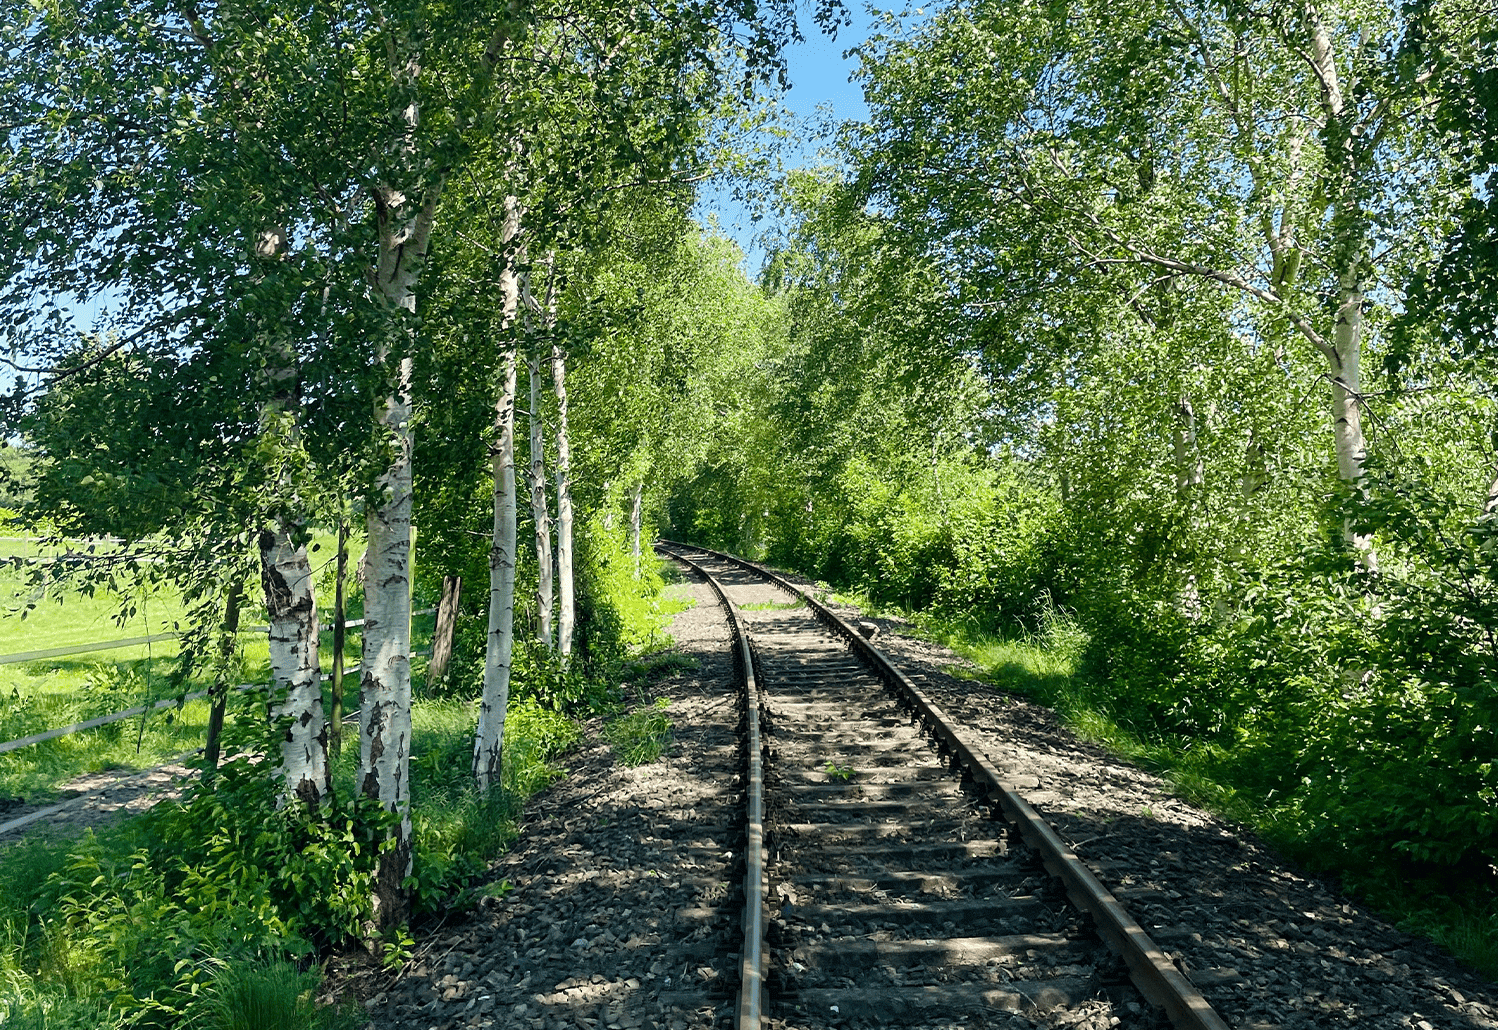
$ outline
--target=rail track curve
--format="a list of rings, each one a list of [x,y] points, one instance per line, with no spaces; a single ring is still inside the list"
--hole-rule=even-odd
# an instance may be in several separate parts
[[[753,563],[720,552],[662,541],[656,548],[705,577],[728,615],[744,698],[745,841],[743,934],[734,1025],[741,1030],[825,1025],[855,1017],[913,1025],[995,1009],[1032,1010],[1111,1001],[1133,1026],[1158,1025],[1161,1015],[1179,1030],[1226,1030],[1227,1025],[1188,979],[994,763],[965,739],[963,731],[871,642],[808,591]],[[734,579],[770,582],[792,599],[785,605],[762,605],[754,640],[730,595]],[[1156,1010],[1141,1014],[1134,990]]]

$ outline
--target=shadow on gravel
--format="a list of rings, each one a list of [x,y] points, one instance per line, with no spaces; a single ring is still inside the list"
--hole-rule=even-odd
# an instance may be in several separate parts
[[[1492,1028],[1492,1011],[1478,999],[1492,994],[1491,986],[1462,969],[1434,946],[1410,937],[1335,897],[1323,884],[1289,869],[1254,838],[1237,835],[1212,822],[1189,826],[1157,817],[1147,806],[1138,814],[1059,812],[1045,804],[1046,791],[1036,793],[1039,808],[1162,948],[1173,956],[1231,1026],[1319,1029],[1326,1026]]]
[[[738,719],[720,610],[699,597],[697,607],[678,614],[671,630],[681,651],[698,659],[700,671],[666,680],[655,691],[671,699],[667,711],[676,729],[662,760],[633,768],[621,767],[591,722],[584,744],[563,759],[569,775],[527,804],[521,836],[491,871],[512,889],[425,936],[413,959],[402,973],[359,985],[373,1027],[394,1030],[455,1030],[472,1026],[520,1030],[685,1030],[713,1026],[728,1007],[736,981],[735,965],[742,868],[735,731]]]

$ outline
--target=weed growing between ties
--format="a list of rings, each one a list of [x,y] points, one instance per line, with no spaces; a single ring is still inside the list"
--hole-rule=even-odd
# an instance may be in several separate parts
[[[737,605],[741,611],[776,611],[800,609],[806,606],[805,597],[798,597],[793,600],[784,602],[770,601]]]

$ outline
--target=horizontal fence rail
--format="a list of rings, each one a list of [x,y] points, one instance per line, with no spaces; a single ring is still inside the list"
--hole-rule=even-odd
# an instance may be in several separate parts
[[[34,744],[120,721],[152,711],[170,707],[207,696],[206,689],[141,705],[122,711],[99,716],[66,726],[54,728],[5,742],[0,742],[0,755]],[[170,633],[148,638],[137,638],[127,641],[112,643],[103,648],[128,646],[163,639],[175,639],[178,634]],[[264,685],[254,684],[242,684],[233,689],[243,692]],[[361,666],[355,666],[345,671],[345,676],[358,676]],[[347,628],[355,628],[364,625],[364,619],[344,623]],[[413,612],[412,616],[432,614],[437,609],[424,609]],[[244,632],[267,632],[267,627],[251,627]],[[37,657],[30,660],[56,656],[37,653]],[[331,673],[322,673],[322,679],[331,679]],[[4,664],[6,658],[0,657],[0,664]],[[68,653],[84,653],[80,650]]]
[[[139,636],[86,644],[66,645],[50,648],[0,655],[0,665],[17,664],[85,653],[145,645],[179,638],[180,634],[174,631],[146,636]],[[365,623],[365,619],[349,620],[343,624],[345,629],[360,629]],[[239,631],[249,633],[269,633],[269,626],[251,626]],[[413,616],[432,614],[437,610],[431,608],[412,612]],[[331,632],[334,626],[321,626],[319,632]]]

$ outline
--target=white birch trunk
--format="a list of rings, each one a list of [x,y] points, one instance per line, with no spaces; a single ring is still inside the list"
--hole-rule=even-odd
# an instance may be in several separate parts
[[[379,420],[393,443],[394,459],[380,482],[385,498],[368,511],[364,619],[361,669],[360,764],[362,793],[399,816],[393,835],[395,843],[382,852],[375,890],[375,920],[380,927],[404,922],[405,898],[401,885],[411,868],[411,832],[409,780],[411,721],[410,628],[411,584],[412,436],[409,428],[411,359],[400,361],[396,392],[387,400]]]
[[[1204,461],[1197,445],[1197,429],[1194,410],[1188,397],[1182,397],[1175,409],[1176,417],[1173,426],[1173,445],[1176,468],[1176,488],[1178,497],[1183,500],[1192,495],[1204,482]]]
[[[1362,479],[1367,447],[1362,425],[1362,400],[1360,370],[1363,317],[1365,252],[1369,243],[1367,220],[1357,199],[1358,168],[1355,138],[1347,118],[1358,113],[1348,111],[1341,88],[1331,35],[1314,6],[1306,6],[1307,27],[1311,38],[1310,62],[1320,84],[1320,103],[1327,128],[1329,174],[1334,177],[1331,185],[1333,237],[1330,265],[1338,277],[1338,303],[1331,345],[1326,353],[1331,381],[1335,448],[1339,477],[1348,484],[1358,484]],[[1368,571],[1377,571],[1377,561],[1370,539],[1354,532],[1350,524],[1344,527],[1345,540],[1358,552],[1360,561]]]
[[[517,548],[517,499],[514,454],[514,411],[517,382],[517,358],[513,348],[503,359],[500,395],[496,403],[495,438],[491,446],[493,482],[493,525],[490,560],[490,596],[484,681],[478,713],[473,764],[475,783],[481,791],[501,784],[503,764],[503,736],[507,713],[514,642],[514,603]],[[517,264],[522,255],[507,255],[499,277],[502,297],[502,330],[514,322],[518,307],[520,288]],[[510,246],[519,234],[521,210],[515,197],[506,197],[503,243]]]
[[[269,660],[277,699],[270,708],[271,721],[286,725],[281,747],[282,805],[297,797],[315,810],[331,790],[327,757],[327,724],[323,710],[318,643],[318,623],[311,566],[305,546],[296,545],[286,527],[263,531],[260,537],[261,572],[269,621]]]
[[[558,512],[557,527],[557,556],[559,607],[558,630],[558,652],[566,659],[571,653],[575,620],[575,606],[573,572],[573,512],[570,488],[570,451],[568,433],[568,411],[565,381],[565,357],[559,344],[554,343],[552,350],[552,373],[554,390],[558,406],[556,488]]]
[[[534,546],[537,568],[536,608],[537,614],[537,638],[549,651],[553,646],[554,560],[551,545],[552,524],[547,500],[544,449],[544,423],[541,416],[540,358],[533,351],[527,358],[529,393],[529,430],[530,452],[529,477],[530,497],[534,527]]]
[[[411,611],[412,470],[413,440],[410,427],[412,359],[408,354],[399,359],[390,395],[381,403],[376,420],[393,459],[378,483],[384,497],[368,510],[360,724],[360,792],[399,816],[392,840],[382,849],[374,894],[374,916],[377,927],[396,925],[405,920],[406,897],[402,884],[411,869],[411,835],[409,770],[411,723],[410,615]],[[400,312],[416,311],[416,284],[430,238],[437,198],[435,188],[420,208],[403,192],[385,187],[378,195],[379,249],[375,283],[393,310],[389,337],[380,341],[380,359],[388,360],[393,345],[410,343]],[[414,105],[406,111],[407,124],[414,128],[416,117]]]
[[[516,387],[516,361],[513,352],[505,360],[504,382],[496,413],[496,441],[491,447],[494,504],[493,531],[490,560],[490,599],[484,683],[479,706],[473,766],[476,786],[483,791],[501,782],[503,739],[511,676],[514,636],[514,604],[517,536],[516,523],[517,500],[514,455],[514,406]]]
[[[305,547],[294,544],[295,515],[282,514],[260,533],[261,578],[269,620],[269,658],[274,696],[267,713],[273,725],[284,726],[278,775],[283,782],[278,804],[285,805],[296,797],[315,810],[331,789],[327,754],[327,726],[322,703],[317,616],[310,561]],[[299,388],[295,350],[288,340],[277,337],[277,327],[269,327],[270,338],[265,341],[276,356],[267,376],[274,393],[261,412],[261,432],[284,436],[284,446],[298,447]],[[284,259],[289,239],[284,227],[273,225],[259,231],[254,247],[256,258],[268,264]],[[276,483],[283,498],[293,498],[297,486],[284,470]]]
[[[638,581],[641,575],[641,546],[643,483],[637,482],[633,488],[630,521],[630,537],[631,555],[633,560],[634,576]]]

